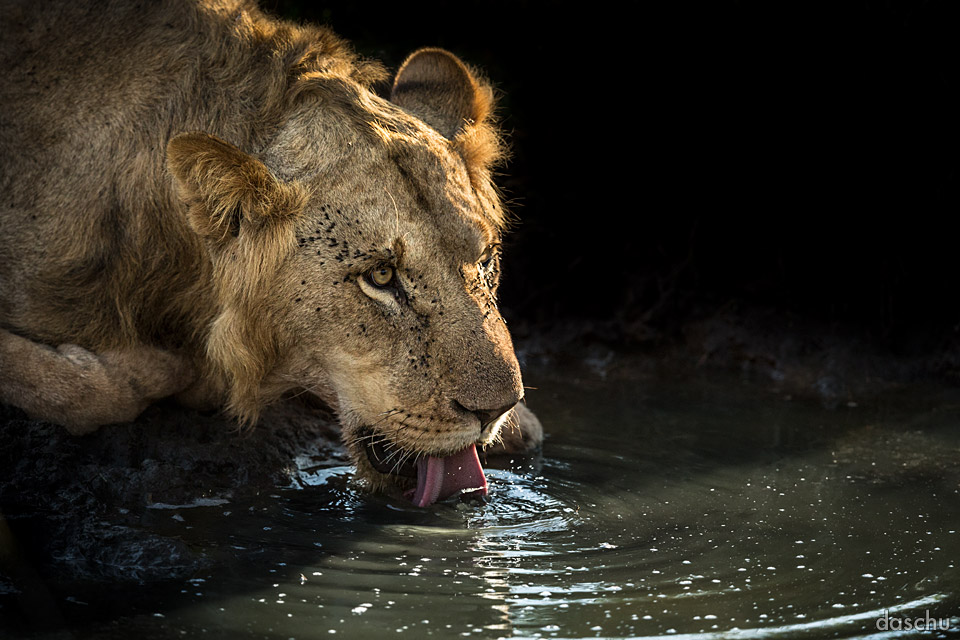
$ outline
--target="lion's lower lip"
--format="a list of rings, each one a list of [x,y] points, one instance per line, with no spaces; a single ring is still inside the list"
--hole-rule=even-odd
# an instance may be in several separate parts
[[[369,462],[378,472],[386,474],[413,478],[417,478],[418,473],[414,455],[411,454],[382,441],[367,442],[364,447]]]

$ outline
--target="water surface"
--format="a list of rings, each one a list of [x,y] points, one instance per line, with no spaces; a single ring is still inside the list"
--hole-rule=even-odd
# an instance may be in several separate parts
[[[194,506],[155,504],[143,514],[143,525],[162,535],[178,537],[205,556],[207,568],[188,581],[123,587],[68,585],[64,613],[80,637],[228,637],[232,638],[535,637],[555,638],[673,636],[707,638],[949,637],[960,631],[960,390],[933,385],[916,386],[870,398],[849,398],[829,408],[814,400],[800,400],[732,375],[710,375],[667,382],[631,372],[629,365],[608,371],[544,368],[527,372],[528,398],[549,432],[542,458],[501,461],[488,468],[491,494],[486,504],[437,504],[425,510],[362,492],[341,460],[300,459],[295,481],[247,504],[215,499]],[[903,624],[925,616],[953,627],[948,632],[904,632]]]

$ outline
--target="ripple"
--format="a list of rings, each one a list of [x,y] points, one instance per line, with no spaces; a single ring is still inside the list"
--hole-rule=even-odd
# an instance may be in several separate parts
[[[800,638],[867,630],[878,614],[877,604],[896,598],[912,585],[912,573],[886,579],[899,560],[890,554],[888,541],[862,519],[837,518],[851,503],[874,520],[883,504],[849,483],[833,481],[823,456],[796,456],[790,468],[762,459],[754,465],[714,465],[686,450],[664,467],[663,452],[610,435],[572,444],[559,442],[550,447],[551,456],[538,466],[486,467],[491,492],[486,502],[444,502],[422,510],[400,501],[365,494],[353,481],[351,467],[314,468],[301,482],[311,494],[304,504],[343,522],[377,522],[370,538],[331,531],[349,549],[325,556],[313,568],[328,580],[312,588],[317,597],[355,610],[361,593],[375,582],[382,597],[427,609],[442,597],[457,597],[466,607],[472,598],[490,602],[501,618],[484,626],[490,631],[504,625],[516,635],[644,637],[651,633],[690,638]],[[903,612],[940,602],[941,595],[921,593],[907,603],[895,599],[887,612]],[[433,614],[431,626],[442,620],[457,629],[456,616]],[[369,622],[387,613],[360,606]],[[810,584],[833,585],[827,596],[811,591]],[[823,534],[824,513],[832,513],[830,534]],[[857,563],[850,560],[862,546],[868,555]],[[898,516],[898,530],[907,530],[908,521]]]
[[[935,626],[928,629],[911,631],[913,626],[902,634],[897,631],[904,631],[903,626],[895,629],[880,621],[895,618],[901,620],[910,619],[912,626],[915,619],[921,619],[928,625],[927,610],[947,598],[946,594],[933,594],[908,602],[871,610],[807,622],[780,625],[763,628],[741,629],[737,628],[720,631],[697,633],[669,634],[671,638],[682,640],[760,640],[786,638],[810,638],[839,637],[843,634],[856,633],[872,625],[879,633],[867,636],[857,634],[859,638],[888,638],[909,636],[928,637],[938,637],[929,634],[957,629],[957,618],[929,616]],[[649,640],[657,636],[637,636],[632,640]]]
[[[183,522],[170,523],[183,538],[221,527],[245,547],[244,595],[223,607],[257,631],[281,629],[285,637],[312,637],[332,631],[363,639],[403,633],[415,637],[673,637],[706,640],[764,638],[874,637],[878,617],[955,613],[960,602],[956,568],[960,550],[960,518],[954,474],[945,455],[931,471],[920,464],[926,451],[956,451],[957,439],[949,429],[931,431],[908,451],[917,434],[898,439],[899,455],[884,455],[889,441],[870,429],[838,458],[831,447],[813,448],[810,437],[799,437],[809,425],[831,424],[836,415],[811,407],[787,417],[779,406],[751,413],[746,404],[723,408],[736,389],[718,395],[666,403],[657,411],[640,411],[633,393],[606,403],[604,419],[596,418],[596,398],[586,398],[581,419],[553,420],[544,460],[485,465],[491,491],[486,501],[444,502],[424,508],[362,491],[349,466],[301,466],[295,486],[250,506],[230,503],[230,521],[216,521],[221,509],[183,509]],[[217,592],[216,575],[203,584],[208,595]],[[563,395],[564,403],[579,402],[573,392]],[[151,515],[170,521],[165,511],[150,510]],[[747,425],[729,438],[723,430]],[[781,446],[784,441],[801,442],[795,449]],[[894,475],[906,462],[910,474]]]
[[[477,509],[463,508],[460,512],[464,526],[492,540],[501,538],[518,539],[535,539],[539,536],[552,532],[564,531],[577,524],[575,507],[569,505],[560,498],[549,493],[557,486],[546,482],[542,476],[527,476],[496,469],[488,469],[487,473],[490,483],[490,490],[493,495],[486,504]]]

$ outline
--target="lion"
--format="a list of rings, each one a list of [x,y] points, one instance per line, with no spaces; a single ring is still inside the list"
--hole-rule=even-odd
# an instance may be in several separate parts
[[[246,0],[170,0],[154,3],[64,1],[6,2],[0,48],[0,223],[0,400],[77,434],[132,420],[152,402],[171,396],[190,407],[220,407],[240,425],[254,425],[263,407],[293,393],[310,392],[335,410],[358,475],[374,490],[401,494],[420,507],[460,493],[486,494],[488,485],[476,449],[496,445],[508,452],[530,451],[541,444],[542,426],[525,406],[520,367],[497,303],[502,238],[509,220],[491,175],[505,153],[494,117],[494,92],[488,81],[446,49],[422,48],[405,59],[389,86],[383,65],[363,59],[328,28],[293,24],[267,15]],[[378,83],[390,88],[386,98],[373,91]]]

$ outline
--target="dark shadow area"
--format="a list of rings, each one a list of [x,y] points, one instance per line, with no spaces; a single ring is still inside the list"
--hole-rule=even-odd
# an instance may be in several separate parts
[[[503,93],[500,110],[514,153],[499,182],[520,221],[508,244],[501,299],[520,338],[572,324],[581,332],[602,325],[602,335],[619,343],[676,340],[688,322],[745,309],[771,311],[770,328],[778,331],[788,318],[801,324],[797,330],[853,336],[885,352],[916,357],[955,348],[960,309],[952,220],[958,210],[957,183],[954,6],[944,2],[786,3],[738,2],[590,6],[495,2],[437,3],[370,7],[274,0],[265,5],[282,15],[329,24],[366,54],[396,69],[410,50],[427,45],[447,47],[486,72]]]

